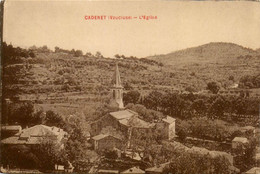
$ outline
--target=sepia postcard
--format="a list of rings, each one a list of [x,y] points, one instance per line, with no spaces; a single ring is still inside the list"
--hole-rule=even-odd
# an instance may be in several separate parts
[[[260,174],[260,1],[182,1],[160,0],[134,1],[130,0],[118,1],[26,0],[1,0],[1,55],[1,114],[0,173],[66,173],[115,174]]]

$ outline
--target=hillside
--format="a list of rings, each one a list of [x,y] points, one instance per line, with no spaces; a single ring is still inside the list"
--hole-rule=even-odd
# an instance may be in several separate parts
[[[259,48],[254,51],[258,52],[260,55],[260,48]]]
[[[224,43],[212,43],[201,46],[187,49],[160,56],[139,59],[135,58],[124,58],[118,59],[120,72],[125,90],[139,90],[142,94],[146,94],[152,90],[166,91],[191,89],[197,91],[206,89],[207,83],[215,80],[223,89],[239,82],[241,77],[247,75],[254,75],[258,74],[260,67],[260,57],[254,50],[242,47],[234,44]],[[74,56],[73,54],[61,52],[43,51],[35,51],[34,57],[25,57],[17,59],[15,63],[10,62],[4,66],[4,70],[5,74],[3,80],[4,95],[7,97],[18,97],[23,100],[38,100],[42,102],[61,102],[61,103],[81,100],[94,102],[103,100],[111,95],[112,80],[115,64],[115,59],[80,56]],[[163,64],[159,64],[160,60]]]
[[[227,87],[235,83],[239,83],[240,78],[246,75],[255,75],[259,73],[260,65],[260,53],[252,49],[243,47],[232,43],[210,43],[207,44],[174,52],[168,54],[149,57],[147,58],[149,59],[161,62],[169,69],[173,70],[176,72],[180,72],[184,73],[183,78],[181,81],[185,81],[185,79],[190,78],[189,81],[195,77],[197,80],[197,84],[194,80],[193,85],[202,89],[208,81],[215,81],[219,83],[221,87]]]
[[[225,63],[229,62],[230,63],[237,60],[236,58],[240,57],[241,56],[255,56],[259,55],[259,53],[250,48],[246,48],[236,44],[231,43],[213,42],[215,43],[210,43],[196,47],[189,48],[164,55],[153,56],[148,58],[158,61],[160,61],[165,64],[168,65],[180,65],[188,63],[188,64],[195,63],[214,63],[216,62],[221,63]]]

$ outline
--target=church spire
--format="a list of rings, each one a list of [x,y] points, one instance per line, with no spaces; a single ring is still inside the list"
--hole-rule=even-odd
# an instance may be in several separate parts
[[[118,64],[116,61],[115,74],[114,78],[116,79],[113,80],[114,82],[112,90],[113,90],[113,99],[117,104],[119,108],[119,109],[123,109],[124,108],[123,99],[123,87],[121,83],[120,73],[119,72]]]
[[[115,85],[114,83],[115,87],[122,87],[121,82],[119,70],[118,66],[118,62],[116,62],[115,76]]]

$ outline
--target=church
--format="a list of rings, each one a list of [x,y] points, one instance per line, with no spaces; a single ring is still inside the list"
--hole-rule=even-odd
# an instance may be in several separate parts
[[[140,118],[138,113],[124,107],[123,98],[123,87],[121,81],[120,74],[118,66],[118,63],[116,63],[115,71],[113,80],[112,93],[113,94],[110,102],[110,106],[117,108],[117,111],[111,112],[106,116],[96,121],[91,124],[92,132],[93,135],[100,135],[101,129],[109,126],[119,131],[124,135],[126,139],[130,140],[133,135],[139,133],[145,135],[151,133],[159,133],[163,139],[172,140],[175,136],[175,119],[169,116],[167,116],[159,121],[153,122],[146,122]]]

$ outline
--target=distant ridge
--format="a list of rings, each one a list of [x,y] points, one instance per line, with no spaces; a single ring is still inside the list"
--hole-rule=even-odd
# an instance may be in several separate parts
[[[166,65],[171,65],[185,63],[193,63],[208,62],[206,63],[215,62],[220,62],[232,60],[240,56],[244,56],[248,55],[253,56],[259,55],[260,50],[258,48],[258,51],[253,49],[244,47],[233,43],[217,42],[213,42],[199,46],[185,49],[177,51],[167,54],[148,57],[150,59],[156,60],[161,62],[165,64]]]

